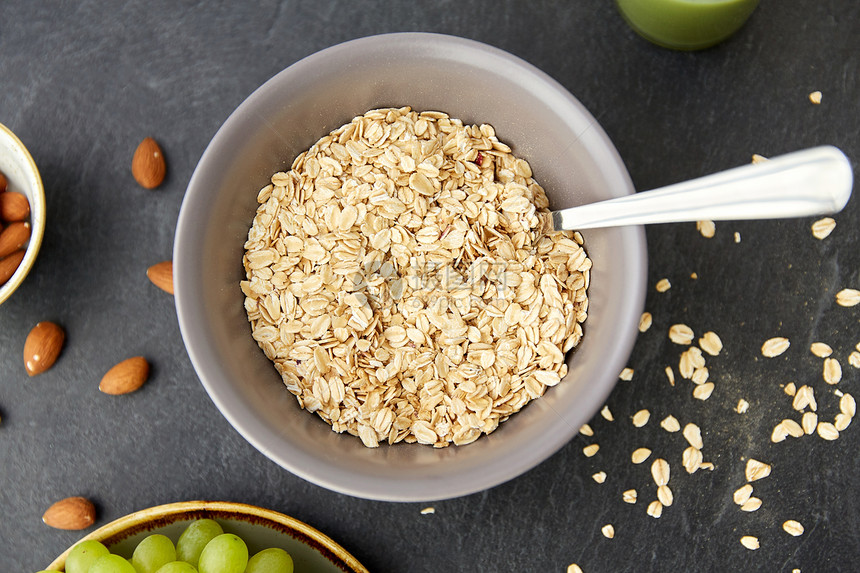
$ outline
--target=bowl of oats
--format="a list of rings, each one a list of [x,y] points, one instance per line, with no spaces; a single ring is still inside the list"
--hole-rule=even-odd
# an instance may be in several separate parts
[[[318,52],[290,66],[257,89],[224,123],[204,153],[190,181],[177,224],[174,252],[176,306],[183,339],[197,374],[214,403],[237,431],[266,456],[296,475],[334,491],[379,500],[420,501],[450,498],[484,490],[521,475],[559,450],[602,405],[630,355],[644,303],[646,270],[645,235],[641,227],[552,232],[546,223],[549,211],[634,193],[630,178],[612,143],[586,109],[556,81],[521,59],[485,44],[439,34],[399,33],[358,39]]]

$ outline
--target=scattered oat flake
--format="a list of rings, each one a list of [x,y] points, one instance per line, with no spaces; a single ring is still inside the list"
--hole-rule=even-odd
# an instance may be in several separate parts
[[[856,412],[856,402],[854,398],[851,394],[846,393],[841,396],[840,402],[840,411],[845,414],[851,417],[855,416]]]
[[[750,162],[754,164],[761,163],[768,160],[768,158],[758,154],[753,154]]]
[[[794,397],[792,406],[795,410],[802,411],[807,407],[814,411],[817,411],[817,403],[814,396],[814,390],[807,385],[802,385],[797,391]]]
[[[747,501],[742,504],[740,508],[743,511],[748,512],[752,512],[757,510],[761,507],[762,503],[761,499],[754,497],[750,497]]]
[[[643,333],[647,331],[651,326],[653,320],[651,312],[643,312],[640,318],[639,325],[638,327],[640,332]]]
[[[699,232],[703,237],[708,238],[713,238],[715,234],[715,223],[710,220],[701,220],[696,222],[696,227]]]
[[[830,235],[835,228],[836,224],[835,220],[829,217],[825,217],[816,221],[812,224],[811,229],[813,236],[818,239],[822,240]]]
[[[597,453],[599,449],[599,445],[595,443],[587,446],[583,448],[583,452],[586,457],[591,457],[593,456]]]
[[[818,421],[818,415],[814,412],[805,412],[802,418],[801,425],[803,429],[805,434],[810,435],[814,433],[817,427]]]
[[[849,356],[848,360],[849,364],[855,368],[860,369],[860,351],[853,351]]]
[[[840,291],[836,294],[836,301],[840,306],[847,307],[852,307],[860,304],[860,290],[847,288]]]
[[[698,385],[705,384],[709,377],[709,370],[705,367],[700,368],[696,368],[692,374],[691,379],[694,383]]]
[[[748,549],[753,550],[759,549],[760,545],[758,538],[754,536],[744,536],[740,538],[741,544]]]
[[[740,243],[741,241],[741,234],[738,232],[734,232],[734,242],[736,243]]]
[[[433,507],[427,507],[423,509],[419,512],[423,515],[434,514],[435,512],[435,508]]]
[[[804,532],[804,528],[801,523],[795,520],[788,520],[783,523],[783,529],[788,533],[793,536],[801,536]]]
[[[592,479],[597,483],[601,484],[605,482],[607,475],[605,472],[601,471],[592,475]]]
[[[692,394],[694,398],[702,401],[706,400],[710,397],[713,392],[715,386],[712,382],[708,382],[694,387]]]
[[[683,435],[690,445],[700,450],[703,448],[703,442],[701,434],[701,429],[696,425],[692,423],[688,423],[683,430]]]
[[[735,409],[736,413],[742,414],[748,411],[749,407],[749,403],[744,399],[740,399]]]
[[[701,468],[703,458],[702,451],[692,446],[687,447],[682,454],[682,464],[689,475],[694,473]]]
[[[647,424],[650,418],[650,413],[647,409],[643,409],[636,412],[632,418],[632,422],[635,427],[642,427]]]
[[[836,427],[832,423],[828,422],[819,422],[817,428],[817,432],[820,437],[826,440],[831,441],[838,439],[839,435],[839,432]]]
[[[622,370],[618,378],[624,381],[629,381],[633,378],[634,370],[631,368],[627,367]]]
[[[842,371],[840,363],[835,358],[826,358],[824,362],[823,371],[823,378],[827,384],[834,385],[841,381],[842,377]]]
[[[658,281],[655,287],[658,292],[663,293],[667,291],[671,288],[671,283],[666,277]]]
[[[676,432],[680,430],[680,424],[678,420],[673,416],[669,415],[661,421],[660,426],[668,432],[672,433]]]
[[[601,529],[602,534],[607,538],[610,539],[614,538],[615,533],[614,526],[611,524],[606,524],[608,525],[604,525]]]
[[[674,499],[673,494],[670,488],[666,485],[660,485],[657,490],[657,497],[660,502],[664,507],[668,507],[672,505]]]
[[[661,502],[657,500],[651,502],[648,506],[646,511],[648,515],[656,519],[661,517],[662,513],[663,506]]]
[[[771,441],[774,443],[778,443],[783,441],[788,437],[788,432],[782,423],[778,423],[774,428],[771,435]]]
[[[607,407],[606,405],[602,408],[600,413],[602,417],[608,421],[614,421],[614,417],[611,412],[608,406]]]
[[[622,499],[625,503],[634,504],[637,502],[637,491],[634,489],[623,491],[622,495]]]
[[[781,337],[774,337],[764,342],[761,349],[762,355],[769,358],[778,356],[784,353],[790,347],[790,342],[787,338]]]
[[[834,426],[837,431],[841,432],[847,429],[850,425],[852,421],[852,416],[846,414],[840,411],[835,417]]]
[[[743,486],[739,488],[734,492],[733,497],[734,502],[738,505],[742,505],[746,503],[750,498],[753,491],[753,486],[748,483]]]
[[[790,382],[783,389],[786,395],[792,396],[792,397],[796,395],[797,391],[797,390],[796,386],[794,382]]]
[[[568,566],[567,571],[566,573],[583,573],[583,571],[577,564],[573,563]]]
[[[715,469],[715,465],[711,462],[704,462],[699,465],[699,469],[712,471]]]
[[[822,99],[822,93],[819,91],[814,91],[810,93],[808,97],[810,102],[816,105],[820,104]]]
[[[679,359],[679,372],[683,379],[691,379],[696,369],[705,367],[705,361],[701,349],[695,346],[691,346],[682,353]]]
[[[804,433],[804,432],[800,424],[794,420],[790,419],[784,419],[781,423],[784,428],[789,435],[795,438],[801,437]]]
[[[766,477],[770,475],[771,471],[771,466],[767,464],[751,458],[747,462],[745,472],[745,476],[748,482],[753,482]]]
[[[693,330],[688,326],[684,324],[673,324],[669,330],[669,339],[676,344],[683,345],[690,345],[694,337]]]
[[[669,382],[671,386],[674,386],[675,382],[674,372],[673,371],[670,365],[665,368],[665,373]]]
[[[699,347],[708,354],[712,356],[717,356],[723,348],[722,342],[719,336],[715,333],[711,331],[707,331],[698,341]]]
[[[667,485],[670,478],[670,467],[667,461],[661,458],[657,458],[652,464],[651,469],[652,476],[655,482],[658,486]]]
[[[831,347],[825,343],[821,342],[813,342],[810,347],[810,351],[816,356],[823,358],[825,358],[831,355],[833,351]]]
[[[593,430],[589,424],[583,424],[579,430],[579,433],[585,436],[589,436],[589,437],[594,435],[594,431]]]
[[[640,464],[647,460],[652,453],[650,449],[642,447],[637,449],[632,453],[631,458],[632,463],[636,464]]]

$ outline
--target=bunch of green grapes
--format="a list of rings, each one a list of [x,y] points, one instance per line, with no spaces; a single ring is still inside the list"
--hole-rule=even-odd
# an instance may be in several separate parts
[[[294,573],[292,557],[284,550],[277,548],[266,549],[250,557],[246,543],[238,536],[224,532],[218,523],[210,519],[200,519],[190,524],[181,535],[175,545],[171,539],[161,534],[150,534],[137,545],[130,560],[110,552],[103,544],[97,541],[83,541],[75,546],[66,558],[65,573]]]

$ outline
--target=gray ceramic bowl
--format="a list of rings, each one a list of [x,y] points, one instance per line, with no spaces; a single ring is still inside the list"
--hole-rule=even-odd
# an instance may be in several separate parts
[[[527,63],[503,51],[469,40],[432,34],[408,33],[370,37],[335,46],[297,62],[261,86],[228,118],[205,151],[191,179],[178,221],[174,251],[176,305],[182,334],[193,365],[212,400],[232,425],[263,454],[298,476],[329,489],[370,499],[412,501],[448,498],[480,491],[516,477],[543,461],[568,442],[601,405],[613,387],[631,351],[644,302],[646,267],[645,236],[641,227],[585,231],[585,246],[593,261],[589,313],[581,346],[567,358],[570,369],[567,379],[502,424],[497,431],[467,446],[438,449],[406,444],[367,449],[353,436],[336,434],[315,415],[301,410],[251,336],[239,284],[243,277],[243,245],[255,211],[257,193],[275,171],[288,170],[295,156],[328,132],[370,109],[408,105],[418,110],[441,110],[468,123],[489,123],[516,154],[528,160],[555,209],[633,193],[629,176],[609,139],[586,109],[559,84]]]

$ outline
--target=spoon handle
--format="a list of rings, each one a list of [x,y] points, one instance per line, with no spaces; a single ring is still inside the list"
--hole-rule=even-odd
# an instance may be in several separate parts
[[[850,162],[840,150],[831,146],[821,146],[783,155],[758,164],[751,164],[653,190],[595,203],[551,212],[554,230],[573,230],[630,225],[706,220],[730,220],[783,218],[835,213],[845,206],[851,194],[853,175]]]

